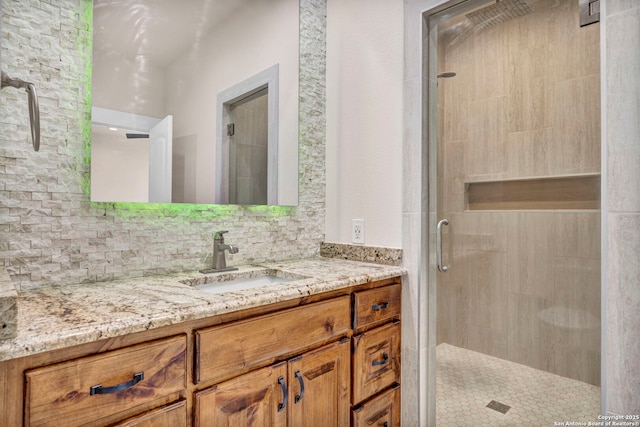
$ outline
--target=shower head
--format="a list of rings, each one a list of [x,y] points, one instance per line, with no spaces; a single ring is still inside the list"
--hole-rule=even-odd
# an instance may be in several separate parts
[[[440,78],[451,78],[456,76],[456,73],[454,72],[442,72],[435,77]]]
[[[467,14],[465,16],[476,26],[483,28],[489,27],[522,16],[532,13],[532,9],[528,5],[526,0],[497,0],[496,3]]]

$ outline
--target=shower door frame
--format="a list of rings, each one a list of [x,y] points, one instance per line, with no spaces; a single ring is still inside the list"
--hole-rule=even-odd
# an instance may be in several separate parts
[[[409,136],[405,136],[405,147],[411,147],[412,130],[419,135],[421,148],[419,182],[412,181],[407,192],[415,190],[421,194],[422,204],[418,211],[420,215],[420,237],[417,243],[408,239],[403,245],[407,258],[414,257],[414,264],[408,263],[408,267],[417,277],[418,311],[418,348],[427,350],[419,351],[417,364],[419,377],[418,398],[416,413],[420,425],[434,426],[436,421],[436,384],[435,380],[436,368],[436,306],[437,284],[436,227],[438,220],[438,188],[437,165],[438,160],[437,115],[437,22],[432,23],[434,16],[440,15],[443,20],[488,3],[488,0],[406,0],[405,6],[405,93],[416,88],[413,82],[419,80],[419,99],[405,99],[405,128]],[[601,413],[606,415],[606,334],[606,300],[601,297]],[[601,296],[606,294],[606,226],[600,229],[601,247]],[[601,176],[601,221],[603,221],[602,208],[606,199],[604,138],[601,134],[601,155],[602,159]],[[415,160],[410,160],[411,153],[408,149],[404,156],[405,167],[414,164]],[[604,91],[602,82],[601,111],[606,111]],[[600,23],[600,44],[604,45],[604,26]],[[413,410],[412,405],[403,402],[403,412]],[[407,214],[405,228],[411,229],[410,216]],[[409,204],[405,202],[405,211],[410,211]],[[419,117],[420,127],[416,128]],[[603,124],[600,131],[605,132]],[[602,73],[601,82],[605,81]],[[418,243],[419,248],[412,245]],[[420,78],[415,78],[419,72]]]

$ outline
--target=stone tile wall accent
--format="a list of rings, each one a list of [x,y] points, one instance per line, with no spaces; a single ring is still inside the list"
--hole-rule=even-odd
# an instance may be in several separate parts
[[[388,265],[393,265],[398,266],[402,264],[402,249],[381,247],[322,242],[320,250],[320,255],[324,257],[366,262]]]
[[[324,237],[325,171],[325,46],[326,0],[301,0],[300,78],[299,165],[299,206],[291,208],[267,208],[203,205],[147,205],[91,203],[85,190],[89,178],[90,105],[92,6],[91,0],[62,0],[31,2],[27,7],[21,0],[5,0],[2,4],[2,69],[11,76],[34,82],[39,93],[42,138],[40,152],[31,149],[26,92],[8,87],[0,93],[0,267],[5,267],[19,288],[85,283],[129,277],[193,270],[210,266],[214,231],[229,230],[227,241],[240,247],[239,253],[228,258],[229,264],[241,264],[315,256]]]

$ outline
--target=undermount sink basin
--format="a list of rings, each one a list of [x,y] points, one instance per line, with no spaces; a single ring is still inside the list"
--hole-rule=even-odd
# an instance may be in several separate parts
[[[210,293],[219,293],[239,291],[277,284],[297,280],[305,279],[308,277],[291,273],[283,272],[279,270],[266,269],[259,271],[253,271],[249,273],[245,273],[241,272],[233,274],[226,274],[216,277],[215,275],[207,277],[212,281],[206,283],[193,286],[199,290]]]

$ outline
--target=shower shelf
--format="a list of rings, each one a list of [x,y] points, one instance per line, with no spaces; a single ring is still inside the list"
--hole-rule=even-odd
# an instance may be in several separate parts
[[[582,175],[575,175],[499,180],[469,182],[465,182],[466,210],[477,210],[595,210],[600,208],[600,174],[584,174]]]

